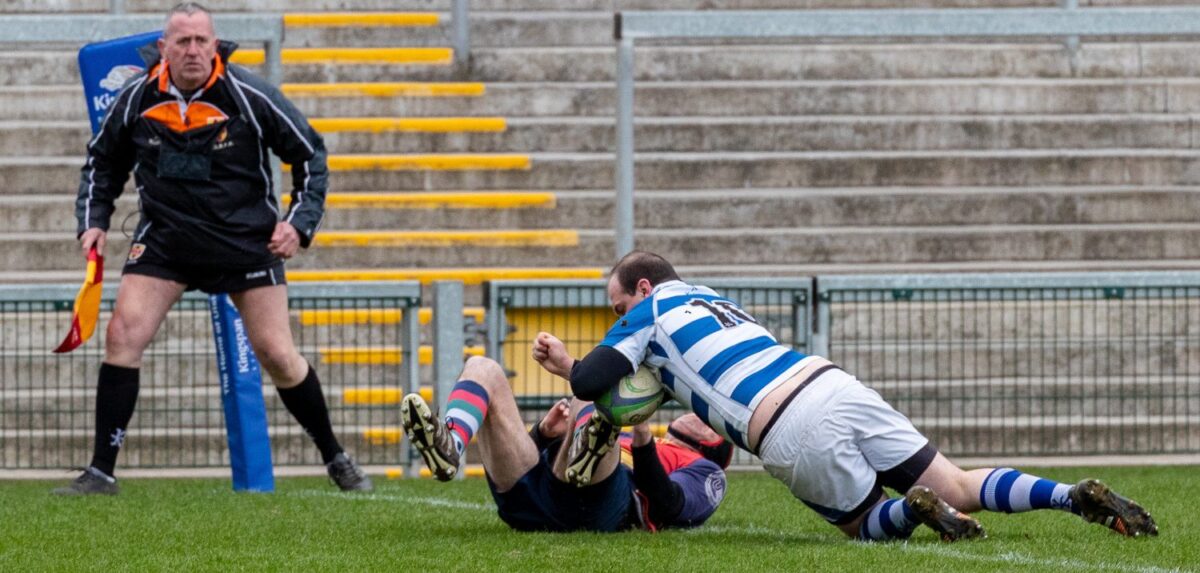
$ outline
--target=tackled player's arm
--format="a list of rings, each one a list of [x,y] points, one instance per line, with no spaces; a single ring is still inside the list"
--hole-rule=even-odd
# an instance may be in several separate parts
[[[633,373],[634,369],[629,359],[619,351],[609,346],[598,346],[582,359],[575,362],[570,372],[570,383],[573,394],[583,400],[593,401],[605,392],[614,386],[624,377]]]
[[[651,439],[647,444],[632,447],[634,486],[646,496],[648,503],[648,513],[651,521],[658,526],[669,523],[682,513],[684,506],[684,491],[680,485],[671,480],[657,453],[655,441]]]

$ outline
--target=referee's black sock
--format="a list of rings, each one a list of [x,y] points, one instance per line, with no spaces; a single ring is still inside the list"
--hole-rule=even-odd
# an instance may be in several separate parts
[[[316,372],[310,365],[306,377],[299,385],[287,389],[277,388],[280,397],[286,407],[314,441],[320,451],[324,463],[329,464],[335,456],[343,450],[334,435],[327,407]]]
[[[94,444],[93,458],[90,465],[110,476],[114,475],[114,470],[117,456],[125,438],[128,425],[134,411],[139,390],[140,369],[136,368],[128,368],[101,363],[97,387]]]

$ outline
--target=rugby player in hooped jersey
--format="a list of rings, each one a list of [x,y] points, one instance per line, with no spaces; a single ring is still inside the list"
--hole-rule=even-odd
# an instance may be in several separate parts
[[[654,253],[634,251],[623,258],[613,267],[606,290],[618,318],[598,347],[576,362],[560,340],[547,333],[538,334],[533,356],[548,370],[570,379],[573,392],[581,399],[595,399],[644,363],[657,367],[673,397],[730,442],[760,457],[767,471],[788,486],[795,496],[850,537],[872,541],[908,538],[921,522],[932,528],[946,541],[985,536],[981,524],[966,513],[984,510],[1012,513],[1043,509],[1069,511],[1129,537],[1158,534],[1150,513],[1097,480],[1087,479],[1073,485],[1057,483],[1009,468],[962,470],[939,453],[909,420],[855,378],[820,356],[805,356],[781,344],[737,304],[708,288],[682,282],[669,262]],[[905,493],[903,498],[889,498],[881,486]]]
[[[559,401],[527,431],[503,368],[492,359],[471,356],[447,399],[445,417],[440,419],[418,393],[408,394],[401,402],[401,418],[407,436],[437,480],[448,481],[456,476],[466,447],[476,436],[480,455],[500,518],[513,529],[525,531],[582,531],[611,532],[640,527],[654,531],[665,527],[695,527],[705,522],[720,505],[726,488],[723,467],[729,464],[731,451],[723,448],[723,439],[684,419],[670,425],[671,440],[655,443],[646,425],[639,426],[623,446],[632,458],[624,465],[615,446],[617,436],[608,423],[595,416],[593,404],[576,399]],[[580,472],[577,463],[588,464],[586,484],[571,484],[566,476]]]

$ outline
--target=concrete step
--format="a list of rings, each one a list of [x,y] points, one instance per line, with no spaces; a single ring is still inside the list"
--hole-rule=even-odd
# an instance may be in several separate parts
[[[1043,290],[953,289],[932,297],[946,299],[940,302],[894,301],[890,292],[880,292],[876,302],[845,302],[844,295],[836,293],[831,311],[831,343],[844,355],[867,353],[880,346],[894,344],[927,345],[952,353],[968,352],[982,346],[995,345],[1013,349],[1020,347],[1036,354],[1042,350],[1056,352],[1060,340],[1077,341],[1128,338],[1131,344],[1154,346],[1172,338],[1184,341],[1200,333],[1200,311],[1188,287],[1139,290],[1138,295],[1153,297],[1132,299],[1133,289],[1129,289],[1130,299],[1081,300],[1085,294],[1094,295],[1097,289]]]
[[[918,226],[990,225],[995,224],[1185,223],[1200,220],[1200,204],[1195,187],[1085,187],[1017,188],[897,188],[745,189],[638,191],[635,196],[635,227],[641,229],[736,227],[753,220],[759,227]],[[443,202],[397,204],[385,202],[388,193],[336,194],[329,199],[323,228],[330,231],[407,229],[412,230],[552,229],[569,228],[606,230],[613,227],[615,194],[612,190],[551,192],[548,204],[499,208],[479,208],[467,203]],[[59,194],[0,196],[0,226],[10,232],[75,232],[72,191]],[[123,222],[137,209],[132,191],[120,199],[113,220]],[[512,192],[467,194],[463,196],[512,196]],[[134,218],[111,231],[117,235],[135,223]],[[444,194],[403,194],[403,198],[440,197]],[[354,197],[361,202],[344,206],[339,197]],[[368,197],[381,196],[380,203],[367,202]]]
[[[864,382],[909,417],[926,419],[954,415],[969,419],[1032,416],[1120,416],[1133,413],[1146,416],[1200,416],[1200,396],[1196,395],[1197,383],[1182,376],[1165,376],[1147,373],[1134,380],[1124,376],[1060,375],[1039,375],[1031,372],[1021,376],[965,379],[949,378],[934,380],[885,380]]]
[[[1174,114],[1026,116],[932,116],[710,117],[641,118],[636,124],[634,140],[637,150],[646,152],[935,150],[1006,149],[1189,148],[1199,138],[1193,116]],[[536,118],[508,118],[503,132],[468,132],[430,133],[353,131],[325,132],[326,143],[332,153],[389,153],[612,152],[615,148],[615,118],[540,117]],[[61,145],[59,155],[78,147],[79,138],[74,138],[71,146]],[[0,124],[0,150],[7,131]]]
[[[930,342],[896,343],[850,346],[830,346],[830,357],[863,380],[884,379],[935,381],[948,378],[1008,378],[1030,376],[1049,376],[1069,372],[1071,376],[1087,378],[1109,376],[1139,377],[1147,373],[1167,377],[1181,377],[1195,388],[1194,374],[1200,366],[1200,351],[1192,340],[1173,336],[1131,336],[1050,341],[1013,340],[1005,344]],[[946,387],[947,398],[958,393]]]
[[[40,387],[28,382],[7,385],[5,390],[0,392],[0,406],[6,412],[22,414],[0,421],[0,430],[34,430],[71,429],[76,426],[64,419],[91,412],[95,405],[94,380],[80,380],[70,386],[66,385]],[[144,380],[138,397],[137,412],[142,423],[147,427],[163,428],[176,426],[205,427],[213,420],[222,428],[223,410],[220,385],[215,376],[210,380],[198,380],[196,384],[181,385],[176,382],[159,379]],[[322,380],[322,386],[334,425],[398,426],[400,422],[399,398],[394,404],[349,403],[344,399],[350,387],[340,384],[338,380]],[[268,382],[263,385],[262,395],[271,423],[285,426],[293,423],[275,388]],[[360,392],[372,389],[383,391],[384,387],[373,382],[369,385],[352,387]]]
[[[648,46],[636,52],[635,78],[640,81],[717,81],[913,79],[948,78],[1195,77],[1193,66],[1178,62],[1195,51],[1195,44],[1176,42],[1145,49],[1136,44],[1085,44],[1079,53],[1080,68],[1072,72],[1070,55],[1058,44],[1010,44],[830,45],[826,44],[751,46]],[[469,78],[474,81],[575,82],[612,81],[615,77],[615,56],[611,46],[585,47],[472,48]],[[285,66],[285,82],[375,81],[401,77],[409,81],[453,80],[459,78],[459,71],[447,66],[360,65],[344,66],[298,64]],[[33,84],[70,83],[74,76],[51,75],[54,68],[36,57],[28,61],[38,67],[22,71],[18,80]]]
[[[1178,114],[1015,116],[965,116],[683,117],[639,119],[635,128],[635,145],[640,152],[778,151],[827,151],[1016,149],[1189,148],[1200,138],[1194,116]],[[330,153],[468,153],[539,152],[612,152],[615,148],[615,118],[540,117],[536,118],[469,118],[423,127],[411,119],[379,118],[348,121],[313,119],[315,127],[323,134]],[[88,126],[80,122],[0,121],[0,155],[64,156],[80,151],[92,135]],[[495,123],[500,130],[475,130]]]
[[[826,44],[746,46],[647,46],[637,52],[635,76],[639,81],[709,81],[937,79],[960,78],[1123,78],[1194,77],[1198,64],[1190,63],[1188,57],[1196,48],[1196,43],[1174,42],[1157,44],[1111,43],[1085,43],[1079,52],[1079,69],[1072,71],[1070,55],[1058,44],[886,44],[864,45]],[[612,81],[615,76],[615,58],[612,46],[473,48],[469,79],[487,82],[585,82]],[[458,80],[460,73],[449,65],[363,64],[300,64],[285,65],[284,76],[287,82],[377,81],[402,78],[407,81]],[[79,82],[75,50],[28,50],[0,54],[0,83],[7,85],[67,85]]]
[[[709,0],[473,0],[471,4],[472,14],[478,11],[535,11],[558,10],[581,11],[649,10],[758,9],[913,8],[993,8],[1016,7],[1057,7],[1057,0],[724,0],[717,4]],[[381,0],[255,0],[249,1],[213,0],[205,5],[211,9],[220,12],[358,11],[449,11],[452,0],[405,0],[400,2]],[[96,13],[109,11],[109,3],[105,0],[10,0],[4,10],[15,13],[65,12],[80,13]],[[1083,0],[1079,5],[1111,5],[1124,6],[1188,4],[1188,0]],[[162,5],[151,0],[132,0],[124,2],[126,12],[161,13],[164,9]]]
[[[1196,448],[1195,427],[1188,419],[1177,416],[1077,416],[1055,418],[1038,416],[1015,419],[987,418],[967,421],[943,418],[915,419],[916,424],[942,451],[951,456],[976,455],[1028,455],[1032,452],[1045,454],[1191,452]],[[227,466],[226,440],[220,420],[202,428],[139,430],[136,413],[128,440],[122,449],[117,472],[120,478],[122,469],[144,467]],[[0,434],[0,468],[64,468],[84,464],[92,449],[90,431],[82,423],[78,430],[41,433]],[[294,424],[271,427],[274,465],[310,465],[319,467],[320,459],[308,438],[291,430]],[[361,439],[354,437],[361,427],[335,427],[342,443],[359,463],[401,465],[398,446],[377,438]],[[64,472],[63,483],[74,477]]]
[[[23,388],[47,392],[76,389],[94,389],[97,370],[103,358],[103,338],[99,337],[88,341],[84,347],[64,357],[49,352],[61,339],[62,333],[27,342],[27,350],[6,352],[0,370],[6,377],[6,389]],[[144,388],[160,385],[164,388],[200,387],[206,389],[219,381],[212,342],[201,340],[194,346],[157,343],[147,351],[142,370],[142,383]],[[352,364],[308,345],[301,344],[301,353],[318,371],[323,385],[348,385],[363,386],[382,385],[399,386],[407,383],[403,365],[395,360],[375,360]],[[422,368],[422,378],[428,378],[429,369]],[[270,386],[269,376],[264,374],[264,385]],[[184,339],[185,333],[177,333],[176,338]],[[208,325],[201,325],[201,330],[208,331]],[[176,319],[169,315],[168,324]]]
[[[171,427],[164,424],[154,427],[139,422],[143,412],[137,411],[134,416],[118,461],[117,476],[125,468],[150,467],[183,467],[228,465],[227,439],[223,422],[218,412],[213,412],[209,422],[199,427]],[[92,453],[91,411],[73,422],[73,429],[6,431],[0,434],[0,468],[65,468],[84,465]],[[319,452],[297,424],[292,422],[269,426],[273,465],[321,465]],[[357,461],[367,465],[385,464],[400,465],[400,450],[397,446],[362,437],[365,426],[334,425],[334,430],[340,442]],[[64,473],[63,483],[74,477]]]
[[[822,116],[1023,114],[1040,115],[1194,113],[1200,111],[1200,79],[1116,79],[1051,79],[1005,80],[984,79],[978,80],[886,80],[849,83],[824,81],[737,82],[650,82],[638,84],[635,97],[636,114],[643,117],[672,116],[767,116],[818,115]],[[482,96],[471,97],[399,97],[383,84],[369,84],[378,95],[370,98],[350,86],[340,95],[317,94],[291,83],[284,87],[298,107],[311,117],[393,117],[460,116],[542,117],[579,116],[615,117],[615,91],[612,83],[488,83]],[[0,87],[0,120],[53,121],[65,120],[86,121],[82,91],[75,83],[56,86]]]
[[[1200,257],[1199,225],[1192,223],[1154,223],[1150,224],[1040,225],[1013,225],[946,227],[866,227],[750,228],[643,229],[637,232],[636,247],[657,252],[678,264],[724,264],[777,265],[802,260],[810,264],[914,262],[1146,260]],[[395,241],[373,246],[324,246],[308,250],[288,263],[292,271],[303,269],[373,268],[443,266],[604,266],[610,261],[614,248],[611,231],[580,231],[577,246],[487,246],[479,242],[469,247],[426,246],[421,241],[404,248],[395,248]],[[42,271],[78,268],[80,258],[72,234],[4,233],[0,235],[0,260],[6,269]],[[110,237],[110,253],[122,253],[129,241],[121,237]],[[709,246],[702,254],[695,250],[698,242]]]
[[[967,420],[1018,417],[1115,416],[1136,412],[1138,416],[1200,416],[1200,397],[1194,395],[1195,383],[1150,378],[1135,383],[1126,378],[1082,378],[1051,380],[1033,377],[978,380],[945,379],[934,383],[905,382],[894,385],[869,384],[890,402],[911,418],[930,419],[947,415],[947,404],[953,404],[955,414]],[[36,431],[59,430],[66,431],[90,427],[90,413],[95,404],[95,390],[60,389],[47,391],[6,391],[0,394],[0,407],[13,416],[0,420],[0,433],[32,435]],[[223,428],[222,403],[217,385],[208,388],[181,389],[144,386],[138,397],[136,428],[196,427]],[[325,388],[334,423],[346,429],[352,438],[398,443],[403,437],[380,433],[400,426],[399,405],[353,406],[340,404],[340,394]],[[265,406],[286,436],[289,421],[274,389],[264,389]],[[954,395],[946,395],[946,388],[954,389]]]
[[[900,274],[983,272],[1072,272],[1153,271],[1200,271],[1200,261],[1190,258],[1164,258],[1160,259],[1012,260],[954,261],[813,262],[757,264],[685,262],[675,266],[683,277],[767,277],[771,278],[808,277],[817,275],[874,274],[889,273]],[[316,268],[288,271],[289,282],[387,280],[417,280],[427,287],[435,280],[453,280],[466,281],[466,304],[482,304],[483,297],[481,284],[488,280],[511,279],[602,279],[610,263],[593,266],[468,267]],[[78,265],[71,268],[43,270],[16,269],[0,271],[0,284],[43,284],[52,283],[77,284],[81,276]],[[120,270],[108,267],[104,279],[111,284],[120,283]],[[58,340],[44,342],[44,349],[58,344]],[[114,253],[118,258],[124,253]]]
[[[472,49],[499,47],[542,46],[611,46],[613,42],[613,14],[609,12],[590,11],[550,12],[492,12],[472,10],[470,17],[470,36]],[[449,46],[453,44],[452,16],[448,13],[441,13],[438,25],[430,27],[391,27],[383,26],[361,27],[300,27],[288,26],[284,44],[289,47],[354,46]]]
[[[993,417],[969,419],[943,417],[914,419],[914,424],[939,450],[951,456],[1028,456],[1032,451],[1042,455],[1069,454],[1136,454],[1148,452],[1179,453],[1196,451],[1197,443],[1194,416],[1147,416],[1126,413],[1112,416],[1049,416]]]
[[[340,355],[339,348],[356,348],[363,345],[399,348],[402,331],[400,323],[328,325],[306,324],[301,311],[293,310],[290,315],[290,327],[297,344],[321,362],[328,362]],[[70,301],[55,301],[66,307],[67,311],[49,311],[50,302],[26,312],[16,312],[8,305],[0,315],[0,340],[6,341],[0,356],[5,352],[46,349],[46,342],[51,342],[50,347],[56,346],[65,333],[70,321]],[[211,351],[213,343],[210,315],[205,304],[188,304],[171,312],[171,327],[165,328],[154,337],[153,342],[167,349],[181,351]],[[100,325],[107,325],[111,318],[107,310],[100,315]],[[97,346],[103,347],[103,332],[98,332]],[[429,349],[425,348],[424,365],[430,358]],[[28,356],[13,356],[14,360]],[[119,265],[123,260],[112,261]]]
[[[849,83],[825,81],[733,82],[645,82],[636,86],[634,111],[640,116],[714,116],[1008,114],[1188,113],[1200,110],[1200,81],[1175,79],[1165,80],[1110,79],[1090,80],[1045,79],[1016,80],[886,80]],[[311,116],[365,116],[494,115],[509,117],[540,116],[594,116],[615,117],[615,90],[611,82],[565,83],[488,83],[486,95],[476,98],[317,97],[293,94],[294,103]]]
[[[636,157],[635,188],[643,190],[672,189],[784,188],[811,187],[879,187],[1070,186],[1093,185],[1173,186],[1195,184],[1200,178],[1196,151],[1143,149],[1009,151],[678,153],[641,153]],[[334,169],[330,176],[340,191],[493,190],[545,190],[602,189],[614,187],[614,157],[610,154],[531,153],[529,169],[451,170],[384,170],[360,168]],[[0,192],[7,194],[36,194],[48,189],[76,189],[82,158],[60,157],[0,157],[0,178],[8,183]],[[374,164],[375,156],[330,157],[339,162]]]

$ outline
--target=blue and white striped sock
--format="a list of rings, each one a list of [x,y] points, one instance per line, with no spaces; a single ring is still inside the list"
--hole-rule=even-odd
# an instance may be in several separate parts
[[[919,524],[916,516],[903,498],[893,498],[875,506],[867,515],[860,526],[859,539],[866,541],[883,541],[909,538]]]
[[[1068,494],[1071,486],[1020,472],[1011,468],[997,468],[984,481],[980,496],[980,503],[986,510],[1009,513],[1017,513],[1042,509],[1056,509],[1074,513],[1078,513]]]

